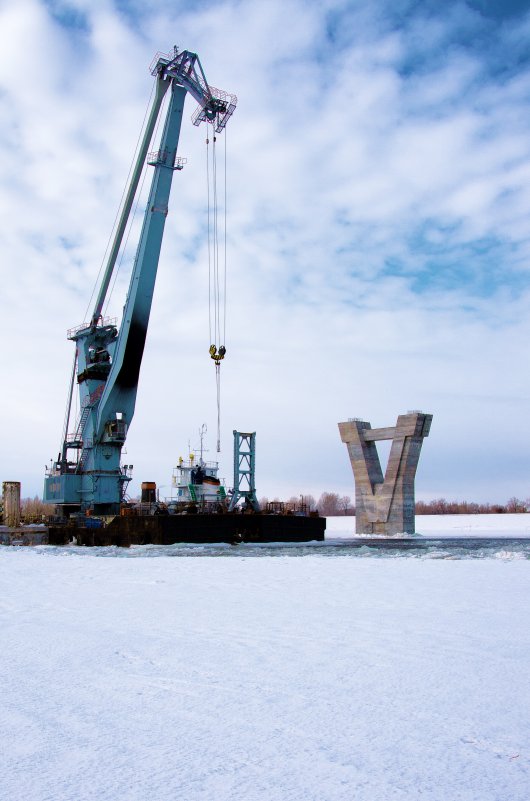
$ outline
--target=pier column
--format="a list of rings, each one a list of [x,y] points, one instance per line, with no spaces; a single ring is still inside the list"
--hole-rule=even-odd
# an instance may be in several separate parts
[[[5,481],[3,484],[3,511],[4,523],[10,528],[19,528],[21,519],[21,483],[16,481]]]
[[[372,429],[370,423],[359,419],[354,419],[338,424],[342,440],[347,446],[356,486],[356,531],[360,534],[390,535],[400,533],[414,534],[415,530],[415,476],[423,440],[429,433],[433,415],[420,412],[411,412],[398,417],[396,427]],[[385,440],[393,440],[384,478],[375,442]]]

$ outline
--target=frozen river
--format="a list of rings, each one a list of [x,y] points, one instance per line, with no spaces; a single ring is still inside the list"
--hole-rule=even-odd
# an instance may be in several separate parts
[[[135,558],[174,557],[234,557],[239,558],[311,556],[329,558],[345,557],[352,558],[397,558],[402,557],[436,559],[530,558],[530,514],[492,515],[416,516],[417,535],[412,538],[360,538],[356,536],[354,517],[328,517],[325,542],[295,543],[248,543],[235,546],[228,544],[187,544],[134,546],[130,548],[102,547],[95,549],[88,548],[43,546],[40,551],[52,555],[84,554],[99,557]]]
[[[530,558],[505,548],[481,558],[453,558],[429,552],[396,558],[352,558],[346,542],[323,550],[306,546],[303,558],[292,558],[292,547],[269,554],[260,546],[218,546],[230,559],[193,550],[177,559],[150,546],[119,552],[127,558],[103,558],[97,549],[0,548],[0,593],[1,656],[0,735],[4,744],[0,772],[0,799],[32,801],[188,801],[417,801],[527,801],[530,776],[529,600]]]

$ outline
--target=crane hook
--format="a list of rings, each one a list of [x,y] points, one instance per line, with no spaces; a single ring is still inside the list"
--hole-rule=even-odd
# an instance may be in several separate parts
[[[220,363],[220,362],[224,357],[226,353],[226,349],[224,345],[220,346],[219,350],[217,350],[216,345],[212,344],[209,349],[210,357],[214,360],[217,367]]]

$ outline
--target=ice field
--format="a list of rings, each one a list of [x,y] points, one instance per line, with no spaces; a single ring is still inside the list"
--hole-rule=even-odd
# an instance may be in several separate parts
[[[261,559],[227,545],[231,558],[172,556],[135,549],[134,558],[113,558],[89,549],[0,548],[1,675],[0,734],[4,749],[0,769],[0,799],[42,801],[382,801],[389,799],[441,801],[528,801],[530,782],[530,629],[528,625],[530,560],[526,554],[501,549],[489,558],[447,558],[435,553],[419,557],[361,558],[351,554],[327,558],[317,552],[298,557],[260,553]]]

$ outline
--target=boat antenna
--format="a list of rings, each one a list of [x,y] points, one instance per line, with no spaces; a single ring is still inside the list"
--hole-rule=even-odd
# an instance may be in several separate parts
[[[207,426],[206,424],[202,424],[201,428],[199,429],[200,445],[200,461],[199,463],[202,467],[204,463],[203,458],[203,453],[204,449],[203,444],[204,437],[207,431]]]

